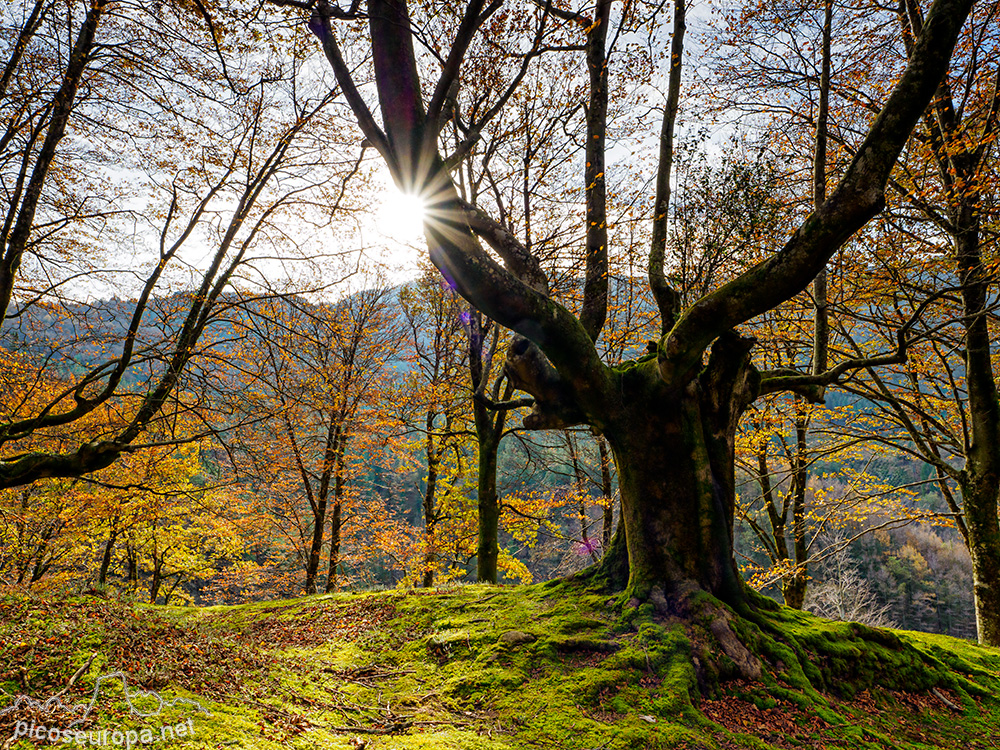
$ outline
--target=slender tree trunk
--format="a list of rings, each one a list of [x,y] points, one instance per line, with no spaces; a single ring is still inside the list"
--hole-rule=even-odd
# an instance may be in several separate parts
[[[340,438],[337,455],[337,463],[334,482],[334,501],[331,518],[330,529],[330,551],[329,566],[325,592],[330,593],[336,590],[338,585],[338,568],[340,564],[340,556],[342,525],[342,512],[346,483],[344,459],[348,437],[345,435]]]
[[[611,547],[612,537],[613,511],[613,492],[611,472],[611,457],[609,453],[607,443],[603,436],[598,436],[597,441],[601,467],[602,495],[606,500],[606,504],[603,509],[602,520],[602,554],[606,554]]]
[[[329,566],[325,593],[331,593],[337,590],[338,584],[338,570],[340,563],[340,557],[342,522],[342,504],[338,499],[334,504],[331,517],[330,530],[330,551]]]
[[[425,526],[425,540],[426,546],[424,558],[424,570],[422,580],[422,587],[429,588],[433,586],[434,578],[434,571],[437,561],[437,555],[435,534],[436,520],[436,489],[439,457],[434,438],[434,427],[435,413],[429,410],[426,420],[427,440],[426,445],[427,477],[423,502],[423,510]]]
[[[808,448],[807,444],[808,418],[800,398],[795,398],[795,422],[796,444],[793,460],[792,487],[792,526],[794,561],[795,565],[793,571],[782,579],[782,593],[786,606],[802,610],[807,588],[807,561],[808,555],[806,535],[806,492],[808,480]]]
[[[581,539],[585,550],[589,555],[594,563],[598,562],[599,558],[589,539],[589,519],[586,504],[582,499],[587,486],[587,478],[580,461],[578,452],[572,434],[569,430],[565,430],[564,435],[567,443],[574,474],[575,487],[581,498],[579,505]]]
[[[502,412],[497,415],[496,419],[499,424],[495,425],[492,417],[488,414],[483,414],[483,423],[481,428],[479,410],[487,411],[485,406],[476,403],[476,418],[479,453],[477,490],[478,504],[477,580],[481,582],[497,583],[498,577],[499,531],[500,505],[496,481],[499,445],[498,432],[502,432],[504,417]]]
[[[134,587],[138,582],[138,563],[137,554],[134,546],[130,544],[126,544],[127,572],[127,579]]]
[[[45,557],[48,550],[50,541],[62,527],[63,523],[49,525],[42,534],[40,540],[36,546],[36,551],[34,557],[35,562],[32,571],[29,583],[34,583],[41,579],[48,570],[52,562],[51,557],[47,563]]]
[[[98,578],[98,586],[105,586],[107,582],[107,576],[111,563],[114,545],[117,537],[117,524],[113,523],[109,532],[109,536],[105,546]]]
[[[825,201],[827,196],[826,185],[829,102],[831,71],[831,55],[833,0],[824,0],[824,21],[821,48],[821,69],[813,170],[813,207],[818,210]],[[813,283],[813,295],[815,308],[812,370],[816,375],[827,370],[829,334],[829,322],[827,282],[827,270],[825,266],[817,275]]]
[[[314,516],[313,531],[306,571],[305,594],[317,594],[317,581],[327,513],[331,478],[336,465],[338,445],[341,439],[342,431],[341,418],[333,416],[329,425],[326,438],[319,485],[312,508]],[[303,476],[304,481],[309,482],[308,476]]]
[[[108,4],[107,0],[96,0],[91,3],[74,43],[65,73],[61,77],[61,86],[54,94],[51,104],[51,118],[45,138],[37,156],[19,207],[12,204],[4,227],[13,225],[9,232],[0,238],[0,320],[5,315],[12,298],[14,283],[23,255],[27,247],[44,186],[55,161],[56,148],[64,137],[76,100],[79,87],[85,77],[88,63],[93,59],[92,54],[95,44],[96,33]]]
[[[327,507],[327,498],[321,493],[317,498],[317,502],[314,511],[314,522],[309,554],[307,561],[305,588],[305,594],[317,594],[317,586],[316,582],[319,570],[320,557],[322,549]]]
[[[34,583],[41,579],[48,567],[44,562],[44,555],[48,544],[40,544],[35,559],[35,563],[33,567],[29,583]]]
[[[477,580],[481,582],[498,583],[499,527],[501,509],[496,480],[499,450],[506,423],[507,408],[492,408],[483,401],[490,375],[489,371],[499,340],[499,329],[493,323],[492,344],[487,348],[482,314],[472,309],[470,313],[468,359],[473,393],[472,403],[478,450],[478,473],[477,490],[478,508],[477,531]],[[507,403],[514,393],[514,385],[502,374],[494,381],[493,396]],[[525,231],[530,238],[530,225]]]

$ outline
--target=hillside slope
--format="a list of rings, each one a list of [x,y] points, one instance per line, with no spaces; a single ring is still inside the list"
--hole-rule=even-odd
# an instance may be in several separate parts
[[[760,682],[726,680],[726,657],[707,653],[699,626],[659,618],[580,585],[558,584],[512,588],[472,586],[448,590],[341,594],[231,607],[195,608],[148,607],[91,597],[49,602],[9,594],[0,601],[0,709],[18,707],[0,715],[0,748],[33,747],[25,735],[57,727],[82,744],[118,737],[133,746],[175,737],[171,744],[194,748],[539,748],[989,748],[1000,747],[1000,652],[944,637],[827,622],[786,609],[766,613],[758,623],[733,623],[743,642],[754,645],[764,664]],[[122,669],[133,709],[122,699],[121,679],[97,680]],[[64,689],[57,704],[39,705]],[[90,711],[72,705],[94,703]]]

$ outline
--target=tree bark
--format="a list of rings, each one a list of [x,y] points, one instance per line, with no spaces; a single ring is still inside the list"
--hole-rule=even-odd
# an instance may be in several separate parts
[[[627,588],[633,598],[648,599],[658,587],[665,597],[681,600],[694,590],[703,590],[736,607],[745,603],[744,587],[736,568],[733,552],[733,517],[735,502],[734,453],[736,426],[740,415],[756,395],[759,378],[747,359],[753,341],[729,333],[714,344],[709,363],[699,378],[674,392],[660,380],[654,360],[650,359],[616,373],[622,400],[604,432],[612,450],[618,472],[629,574]]]
[[[980,247],[980,221],[977,209],[979,201],[977,195],[968,195],[957,217],[960,233],[954,238],[961,282],[966,340],[966,371],[972,439],[966,450],[966,465],[960,476],[968,541],[972,562],[978,637],[981,643],[1000,647],[1000,524],[998,520],[998,494],[1000,490],[1000,407],[991,355],[991,343],[986,312],[989,306],[988,282],[989,274],[983,263]]]
[[[499,530],[500,506],[496,481],[499,445],[505,419],[505,415],[502,411],[495,416],[496,423],[485,405],[474,403],[479,453],[477,486],[478,508],[477,580],[481,582],[498,583]]]
[[[996,479],[978,475],[968,477],[962,487],[966,521],[969,533],[969,548],[972,562],[976,620],[979,643],[1000,647],[1000,530],[997,519],[998,491]]]

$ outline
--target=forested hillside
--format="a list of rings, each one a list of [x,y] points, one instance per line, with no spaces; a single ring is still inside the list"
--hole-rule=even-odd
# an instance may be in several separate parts
[[[290,296],[275,305],[257,300],[227,299],[226,312],[207,328],[205,357],[211,356],[211,383],[191,382],[206,395],[205,414],[224,415],[194,451],[149,460],[139,476],[107,472],[92,478],[98,485],[62,486],[32,495],[8,491],[6,512],[26,522],[8,527],[4,580],[45,592],[112,591],[163,604],[210,604],[285,597],[304,591],[316,521],[307,493],[323,479],[314,468],[309,487],[295,473],[295,438],[291,435],[282,461],[277,438],[292,422],[302,444],[317,444],[327,423],[306,427],[287,404],[299,400],[321,370],[349,400],[343,425],[345,448],[329,514],[339,513],[337,568],[331,579],[330,528],[321,540],[315,586],[327,591],[396,586],[422,576],[417,550],[425,527],[426,463],[413,455],[426,437],[424,369],[428,357],[452,357],[457,366],[465,363],[464,339],[452,340],[453,351],[432,352],[435,340],[460,331],[461,311],[434,318],[411,306],[412,300],[448,296],[430,276],[403,286],[365,289],[329,306]],[[820,539],[805,608],[830,617],[973,638],[970,560],[953,525],[941,516],[948,508],[936,488],[925,486],[929,468],[912,458],[869,448],[816,463],[807,493],[815,510],[808,529]],[[507,508],[501,538],[505,564],[501,581],[543,581],[575,572],[600,559],[616,520],[617,475],[604,450],[608,486],[603,485],[601,447],[589,432],[576,430],[549,438],[513,432],[501,445],[497,470],[499,492]],[[127,326],[128,300],[110,300],[69,307],[63,320],[34,309],[6,329],[11,351],[27,339],[70,377],[99,356],[99,341],[113,341]],[[470,434],[450,434],[438,433],[453,443],[436,479],[445,490],[437,542],[440,547],[437,582],[475,580],[475,449]],[[775,567],[753,533],[763,495],[751,469],[740,474],[740,497],[747,517],[739,523],[737,549],[750,583],[781,602]],[[450,433],[471,433],[467,383],[460,372],[439,387],[453,389]],[[844,397],[826,399],[830,413],[816,415],[841,425],[872,410],[871,402]],[[217,526],[192,528],[196,516],[211,502]],[[612,308],[610,324],[622,332],[630,327],[625,306]],[[143,388],[140,370],[125,378],[128,387]],[[231,539],[222,547],[210,541],[222,528]],[[366,380],[352,379],[351,366],[367,371]],[[83,336],[71,334],[88,317],[92,318]],[[175,494],[168,502],[154,498],[166,490]],[[365,433],[353,447],[350,433]],[[777,475],[776,492],[787,492]],[[334,354],[319,349],[347,346]],[[814,436],[815,450],[826,447]]]

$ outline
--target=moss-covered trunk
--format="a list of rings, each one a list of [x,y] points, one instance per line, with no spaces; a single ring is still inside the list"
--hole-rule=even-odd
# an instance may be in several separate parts
[[[729,334],[718,341],[702,375],[674,392],[660,380],[652,358],[619,372],[622,400],[605,431],[616,462],[622,506],[622,520],[628,557],[628,590],[636,599],[657,598],[657,588],[667,597],[684,598],[701,589],[734,606],[744,603],[744,587],[734,562],[733,531],[735,501],[734,440],[738,417],[756,393],[756,374],[746,360],[752,341]],[[616,564],[610,559],[605,566],[610,570]],[[612,544],[609,555],[615,555],[616,544]]]
[[[646,412],[640,422],[619,434],[608,434],[617,465],[629,566],[629,589],[640,598],[646,598],[656,586],[683,592],[693,587],[705,589],[726,601],[739,600],[741,587],[733,560],[731,511],[719,477],[709,458],[697,395],[687,395],[655,416]]]

